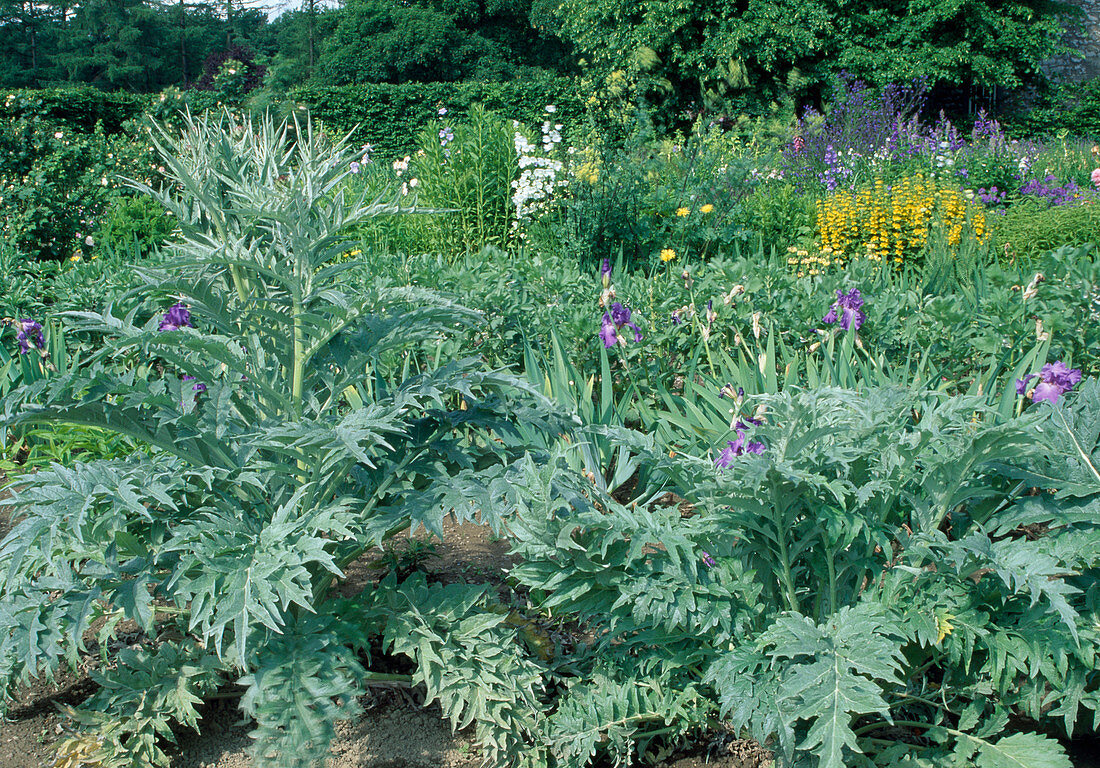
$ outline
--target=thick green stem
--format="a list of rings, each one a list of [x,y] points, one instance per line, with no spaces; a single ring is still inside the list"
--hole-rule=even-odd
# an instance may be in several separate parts
[[[375,683],[412,683],[412,676],[407,674],[371,672],[367,671],[365,675],[359,678],[362,683],[368,685]]]
[[[829,614],[832,615],[837,611],[837,576],[834,558],[834,552],[826,550],[826,560],[829,582]]]
[[[292,372],[292,406],[294,410],[294,416],[300,415],[304,369],[304,337],[301,318],[302,310],[301,300],[295,296],[293,303],[293,349]]]
[[[772,482],[772,502],[777,542],[779,549],[782,585],[784,589],[788,609],[792,611],[798,611],[799,607],[796,590],[793,581],[792,571],[786,537],[787,531],[782,519],[781,508],[781,501],[778,487]]]

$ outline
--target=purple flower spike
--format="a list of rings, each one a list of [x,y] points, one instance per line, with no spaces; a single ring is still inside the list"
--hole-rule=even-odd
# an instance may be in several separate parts
[[[639,326],[631,320],[631,310],[620,302],[613,302],[609,308],[609,312],[605,312],[602,319],[601,329],[599,335],[606,348],[612,348],[620,339],[618,333],[619,329],[626,327],[632,331],[634,342],[640,342],[643,338]]]
[[[701,557],[703,564],[709,568],[714,567],[717,563],[715,559],[706,551],[701,551]]]
[[[866,317],[862,310],[864,302],[858,289],[853,289],[847,293],[837,289],[837,298],[827,314],[823,317],[822,322],[828,324],[835,324],[839,322],[840,327],[845,330],[858,330],[865,321]]]
[[[717,468],[722,469],[726,468],[732,463],[734,458],[740,454],[741,447],[734,441],[729,441],[727,447],[723,449],[719,456],[715,460],[715,464]]]
[[[20,354],[28,354],[32,345],[38,349],[45,349],[45,344],[41,324],[34,320],[29,318],[25,318],[18,321],[17,341],[20,349]]]
[[[177,303],[167,310],[161,320],[158,329],[160,331],[173,331],[178,330],[183,327],[193,327],[191,320],[191,314],[188,308],[182,303]]]

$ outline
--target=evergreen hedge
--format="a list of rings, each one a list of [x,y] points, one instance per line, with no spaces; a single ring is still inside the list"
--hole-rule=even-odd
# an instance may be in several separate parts
[[[377,155],[387,157],[408,153],[415,145],[416,137],[426,127],[439,120],[439,108],[447,108],[446,122],[459,122],[473,104],[480,103],[490,110],[528,125],[539,123],[547,117],[545,106],[555,105],[554,121],[568,125],[577,123],[582,117],[584,108],[576,79],[557,77],[529,81],[380,84],[323,87],[303,86],[292,89],[289,96],[300,106],[304,106],[329,129],[341,133],[356,130],[356,141],[371,144]]]
[[[419,132],[439,119],[439,109],[446,107],[445,123],[459,122],[474,103],[530,126],[547,118],[545,107],[550,103],[556,106],[555,123],[576,124],[583,116],[584,107],[575,78],[551,77],[522,81],[488,82],[477,81],[336,86],[299,86],[283,96],[259,92],[254,102],[274,107],[307,109],[334,134],[355,131],[355,140],[371,144],[378,156],[391,157],[407,153],[415,147]],[[137,94],[122,92],[107,92],[89,87],[75,88],[67,87],[41,90],[16,89],[0,94],[0,118],[33,118],[74,131],[90,133],[101,120],[107,135],[121,131],[125,122],[147,111],[163,121],[178,108],[188,107],[194,114],[222,104],[218,92],[169,90],[161,94]]]

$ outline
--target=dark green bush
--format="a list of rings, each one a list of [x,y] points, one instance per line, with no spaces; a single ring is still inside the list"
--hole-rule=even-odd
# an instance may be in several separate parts
[[[110,203],[97,223],[94,239],[96,249],[126,252],[133,248],[141,254],[161,246],[178,226],[176,220],[153,198],[142,195],[118,196]]]
[[[545,105],[553,103],[557,108],[557,121],[567,125],[578,123],[583,113],[583,105],[573,78],[548,78],[540,80],[501,82],[479,82],[380,84],[334,87],[303,86],[292,90],[289,96],[302,107],[308,108],[314,118],[331,130],[342,133],[356,129],[355,141],[371,144],[377,156],[391,157],[407,153],[416,146],[417,138],[438,116],[439,108],[446,108],[450,119],[461,123],[473,104],[479,104],[503,117],[530,124],[543,121]]]
[[[1078,83],[1062,83],[1049,89],[1038,97],[1037,103],[1031,105],[1011,122],[1016,132],[1027,136],[1052,135],[1065,131],[1072,135],[1090,139],[1094,141],[1100,139],[1100,77]]]
[[[0,118],[35,118],[49,124],[75,131],[92,132],[100,122],[108,135],[120,131],[124,123],[140,115],[148,106],[150,97],[121,91],[107,92],[91,87],[66,87],[40,90],[21,89],[8,91],[0,100]]]
[[[33,115],[0,121],[0,237],[31,259],[63,259],[88,251],[98,219],[112,200],[119,194],[120,176],[150,181],[157,173],[149,144],[124,134],[107,135],[101,123],[92,133],[79,132]]]

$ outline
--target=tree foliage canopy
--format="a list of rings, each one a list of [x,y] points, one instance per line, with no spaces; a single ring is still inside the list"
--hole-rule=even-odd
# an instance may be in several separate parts
[[[654,0],[639,4],[628,0],[537,0],[534,16],[539,23],[559,29],[595,67],[604,71],[632,70],[703,104],[739,92],[773,93],[822,83],[839,70],[880,85],[920,78],[943,83],[1017,86],[1039,75],[1039,63],[1055,51],[1063,31],[1062,17],[1073,13],[1068,5],[1050,0],[831,0],[818,3],[777,0]]]

